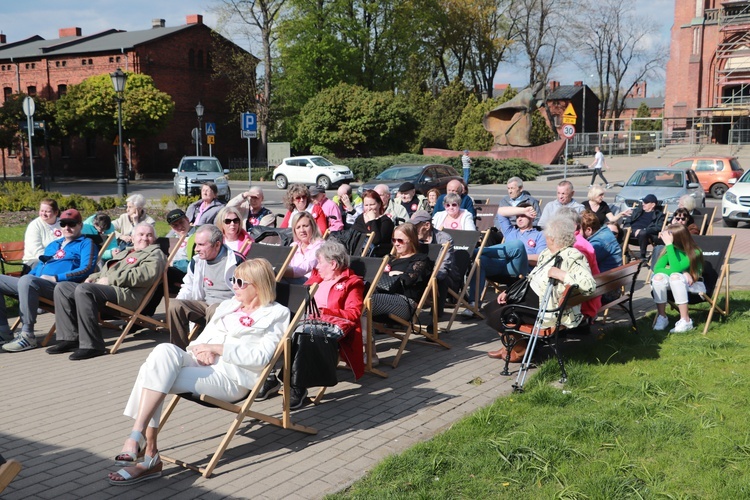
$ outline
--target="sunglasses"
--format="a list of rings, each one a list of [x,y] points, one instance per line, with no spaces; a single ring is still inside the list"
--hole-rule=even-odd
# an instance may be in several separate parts
[[[457,203],[449,203],[444,205],[447,207],[457,207],[460,205]]]
[[[223,221],[225,225],[234,224],[239,224],[241,220],[237,219],[224,219]]]
[[[72,227],[74,227],[78,225],[78,223],[74,221],[60,221],[59,224],[61,228]]]
[[[676,216],[675,215],[674,220],[687,220],[687,217],[681,216]]]
[[[405,244],[406,240],[401,238],[392,238],[391,241],[395,244]]]
[[[302,196],[298,196],[293,198],[294,201],[299,201],[303,200],[303,201],[307,199],[306,197]]]
[[[253,284],[248,281],[232,276],[229,280],[232,285],[236,285],[239,289],[246,289],[249,285]]]

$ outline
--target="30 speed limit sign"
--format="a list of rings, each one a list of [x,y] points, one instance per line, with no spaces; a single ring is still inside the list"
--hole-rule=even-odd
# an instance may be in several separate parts
[[[575,126],[570,124],[567,124],[562,127],[562,134],[566,139],[570,139],[574,137],[576,131],[575,130]]]

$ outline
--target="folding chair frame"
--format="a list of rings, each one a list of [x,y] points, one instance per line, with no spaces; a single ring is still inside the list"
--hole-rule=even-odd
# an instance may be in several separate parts
[[[456,299],[456,304],[446,329],[446,333],[450,331],[461,306],[471,310],[477,316],[482,319],[484,318],[480,311],[481,302],[480,297],[483,296],[483,291],[479,289],[479,280],[481,264],[481,258],[482,252],[485,247],[491,230],[487,230],[479,234],[483,235],[479,246],[476,250],[476,256],[475,256],[463,286],[458,294],[450,288],[448,293]],[[472,279],[475,279],[475,289],[474,306],[471,306],[465,299],[467,293]]]
[[[288,247],[282,246],[272,245],[261,243],[256,243],[251,246],[249,251],[245,258],[248,260],[258,258],[264,258],[270,261],[265,255],[255,256],[254,257],[253,252],[258,252],[266,248],[272,249],[278,252],[285,248],[288,254],[281,264],[276,272],[276,277],[275,275],[276,282],[280,282],[297,248],[296,244]]]
[[[237,414],[229,427],[218,447],[205,467],[201,467],[164,455],[160,455],[162,460],[199,472],[206,478],[210,476],[246,417],[259,420],[285,429],[289,429],[313,435],[317,434],[317,430],[311,427],[293,423],[291,417],[290,403],[291,393],[291,386],[290,382],[292,361],[291,357],[292,347],[292,341],[291,337],[297,324],[305,313],[307,302],[314,295],[317,285],[309,287],[308,298],[297,309],[271,359],[263,370],[251,392],[241,404],[229,403],[203,394],[194,401],[204,405],[228,411]],[[283,409],[281,418],[250,410],[267,377],[283,354]],[[165,409],[159,424],[158,432],[161,432],[169,417],[175,408],[180,399],[189,399],[179,394],[174,396]]]

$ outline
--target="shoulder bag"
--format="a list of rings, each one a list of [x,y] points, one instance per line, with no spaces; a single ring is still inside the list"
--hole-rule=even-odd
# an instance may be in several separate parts
[[[306,316],[297,327],[293,335],[292,352],[291,386],[302,388],[329,386],[337,385],[338,345],[338,340],[344,336],[344,331],[337,325],[321,320],[319,311],[315,301],[312,297],[308,303]]]

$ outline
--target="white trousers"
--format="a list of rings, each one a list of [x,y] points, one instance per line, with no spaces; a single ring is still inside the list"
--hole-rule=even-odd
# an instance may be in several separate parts
[[[665,304],[668,300],[667,291],[671,290],[676,304],[688,304],[688,285],[685,276],[681,273],[674,273],[670,275],[663,273],[656,273],[651,279],[651,284],[655,303],[660,304]]]
[[[208,366],[199,365],[188,352],[172,344],[160,344],[155,347],[141,367],[124,412],[126,416],[135,418],[138,412],[143,389],[148,389],[166,394],[179,394],[183,393],[204,394],[229,402],[236,401],[248,395],[250,391],[246,388],[239,385],[220,371],[216,369],[216,365]],[[150,427],[158,427],[163,405],[159,405],[148,425]]]

